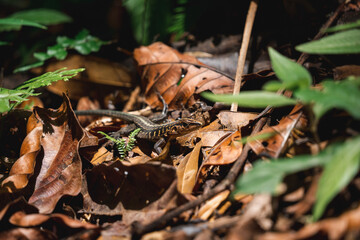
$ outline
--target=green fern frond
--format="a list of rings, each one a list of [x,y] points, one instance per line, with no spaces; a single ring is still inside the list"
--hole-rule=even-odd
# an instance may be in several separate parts
[[[102,134],[105,138],[113,142],[115,145],[119,154],[119,156],[121,160],[125,159],[126,154],[134,148],[136,139],[136,135],[140,132],[141,128],[137,128],[129,134],[128,138],[128,142],[126,143],[124,138],[118,139],[114,138],[105,133],[101,131],[98,131],[98,133]]]

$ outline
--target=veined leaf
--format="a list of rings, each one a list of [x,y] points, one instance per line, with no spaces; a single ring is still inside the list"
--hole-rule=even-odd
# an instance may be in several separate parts
[[[0,31],[7,31],[14,30],[18,30],[22,27],[20,26],[28,26],[40,28],[45,29],[47,29],[47,27],[38,23],[35,22],[22,19],[10,18],[2,18],[4,19],[0,19]]]
[[[312,78],[309,72],[303,67],[299,64],[282,55],[272,48],[268,49],[271,61],[272,67],[276,75],[282,82],[282,84],[273,85],[266,85],[265,88],[267,90],[273,90],[271,91],[277,90],[281,88],[292,90],[300,88],[301,89],[308,88],[312,82]]]
[[[296,46],[296,50],[303,52],[317,54],[353,54],[360,53],[360,30],[357,29],[350,30],[341,32],[322,38],[322,39],[306,43]]]
[[[209,100],[216,102],[221,102],[230,104],[236,102],[239,106],[246,107],[262,108],[266,107],[270,105],[275,107],[291,105],[296,105],[296,100],[271,92],[259,91],[246,91],[236,95],[226,94],[228,95],[217,95],[210,93],[204,92],[200,95]]]
[[[294,92],[295,97],[299,99],[303,103],[313,104],[313,110],[317,119],[318,119],[329,110],[333,108],[337,108],[346,110],[349,113],[356,119],[360,119],[360,100],[359,79],[350,79],[350,78],[339,82],[336,82],[331,80],[323,81],[322,84],[323,88],[322,90],[314,89],[301,89]]]
[[[323,173],[319,182],[318,190],[316,195],[317,199],[314,209],[313,216],[314,220],[318,220],[322,215],[325,209],[328,204],[353,178],[357,174],[359,170],[360,162],[360,136],[355,138],[347,141],[341,145],[335,153],[331,156],[330,160],[326,165]]]
[[[17,12],[11,15],[10,17],[13,18],[22,19],[35,22],[40,24],[47,25],[51,25],[69,22],[73,21],[72,20],[72,18],[65,14],[56,10],[52,9],[31,9],[33,10],[28,10]]]

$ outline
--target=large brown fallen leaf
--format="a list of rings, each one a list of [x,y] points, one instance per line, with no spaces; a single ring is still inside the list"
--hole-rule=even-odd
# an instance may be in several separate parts
[[[192,56],[182,54],[159,41],[147,47],[143,46],[134,50],[134,57],[138,64],[139,70],[145,89],[146,103],[152,107],[161,107],[162,104],[155,92],[159,92],[171,109],[181,108],[187,105],[192,105],[195,101],[194,95],[204,91],[209,90],[215,93],[228,93],[232,92],[234,81],[229,77],[202,63]]]
[[[69,100],[64,94],[64,101],[58,110],[52,110],[35,107],[34,112],[34,116],[39,121],[35,124],[34,117],[30,119],[28,125],[31,130],[22,145],[21,152],[21,156],[13,166],[10,172],[10,176],[4,180],[3,185],[17,189],[26,187],[29,177],[35,173],[35,184],[33,193],[28,202],[37,207],[41,213],[48,213],[52,212],[60,198],[64,195],[68,195],[75,196],[80,192],[82,175],[81,174],[81,161],[78,153],[79,141],[83,138],[84,134],[83,130],[78,122],[74,113],[71,108]],[[39,170],[35,172],[35,165]]]

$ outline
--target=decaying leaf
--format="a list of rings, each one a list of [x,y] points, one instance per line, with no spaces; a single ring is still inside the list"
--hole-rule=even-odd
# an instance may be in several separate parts
[[[306,121],[301,110],[301,105],[296,105],[289,115],[280,120],[279,124],[275,126],[271,126],[262,130],[258,133],[259,135],[264,134],[269,134],[273,133],[275,135],[265,140],[257,140],[249,141],[248,143],[256,154],[262,154],[269,157],[274,158],[278,158],[289,138],[292,131],[295,127],[300,129],[306,126]]]
[[[195,188],[199,187],[199,184],[203,182],[207,175],[209,170],[213,166],[224,165],[233,163],[240,155],[242,151],[243,145],[240,140],[241,140],[241,134],[239,131],[235,131],[223,136],[219,141],[219,143],[212,148],[210,152],[205,158],[200,167],[197,175],[197,179]]]
[[[155,92],[159,92],[163,97],[170,109],[175,109],[187,105],[191,105],[195,102],[194,95],[204,91],[209,90],[215,93],[231,93],[234,81],[229,77],[222,74],[196,60],[196,58],[183,54],[159,42],[156,42],[149,46],[145,47],[144,46],[134,50],[134,57],[138,64],[143,83],[146,87],[145,94],[147,104],[153,107],[163,106]]]
[[[2,186],[8,188],[12,192],[18,189],[22,189],[27,186],[29,178],[33,173],[35,164],[36,158],[41,148],[40,140],[42,132],[42,124],[36,121],[34,114],[29,117],[27,125],[27,135],[24,140],[21,146],[20,153],[20,157],[13,165],[9,173],[9,177],[8,177],[2,182]]]
[[[256,118],[257,114],[251,113],[237,112],[223,111],[218,114],[218,118],[220,119],[221,124],[227,127],[228,129],[233,130],[237,130],[247,125],[252,120]]]
[[[51,213],[59,199],[64,195],[76,195],[80,192],[81,186],[81,161],[78,152],[79,142],[83,137],[84,133],[75,116],[70,105],[69,99],[64,94],[64,101],[58,110],[51,110],[35,107],[34,114],[28,121],[29,132],[22,145],[21,156],[13,166],[10,172],[10,176],[4,180],[3,185],[14,189],[24,188],[28,183],[29,177],[34,174],[35,166],[39,166],[39,172],[35,172],[36,176],[34,191],[28,202],[39,208],[41,213]],[[40,155],[40,148],[42,150]]]

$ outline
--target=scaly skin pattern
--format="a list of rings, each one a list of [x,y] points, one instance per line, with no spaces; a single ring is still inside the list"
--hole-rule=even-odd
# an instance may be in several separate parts
[[[141,128],[140,132],[137,135],[138,138],[154,140],[169,136],[179,136],[187,133],[200,127],[202,123],[193,119],[188,118],[184,118],[171,122],[160,124],[155,123],[145,117],[131,114],[119,111],[107,110],[85,110],[83,111],[75,111],[76,115],[90,115],[105,116],[122,119],[123,120],[134,123],[138,128]]]

